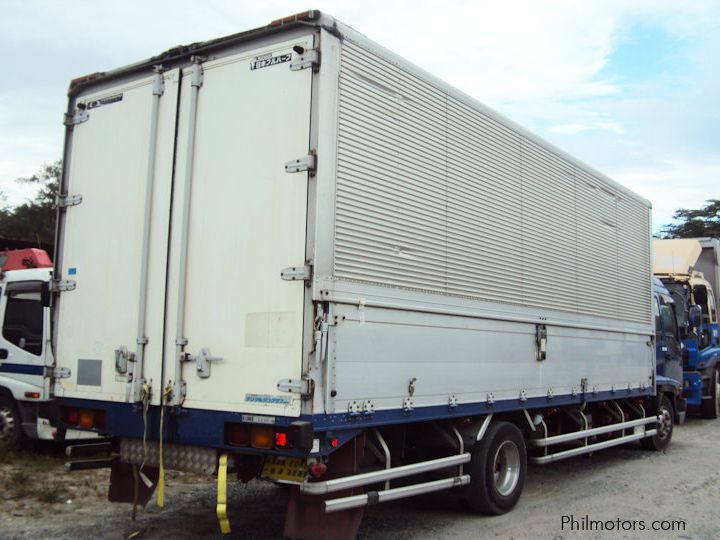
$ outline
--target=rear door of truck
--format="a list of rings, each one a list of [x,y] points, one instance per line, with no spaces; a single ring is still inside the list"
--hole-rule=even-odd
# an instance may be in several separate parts
[[[137,351],[140,273],[148,162],[151,158],[151,130],[154,75],[149,69],[147,75],[108,84],[99,89],[92,88],[76,97],[75,115],[69,120],[64,187],[67,204],[62,211],[57,261],[59,276],[76,288],[59,294],[54,323],[57,366],[70,369],[70,377],[57,381],[57,396],[114,401],[129,401],[128,373],[115,368],[115,351],[124,348],[130,353]],[[153,185],[146,332],[147,337],[145,376],[152,388],[153,403],[158,403],[162,381],[161,365],[169,219],[176,117],[180,72],[176,69],[163,73],[164,90],[159,102]]]
[[[292,416],[300,414],[300,394],[278,391],[278,381],[301,379],[305,283],[280,279],[283,268],[304,265],[308,172],[286,172],[286,163],[309,155],[312,69],[290,69],[300,50],[313,48],[314,35],[309,33],[303,37],[237,52],[212,54],[200,59],[201,78],[194,78],[192,64],[166,73],[159,120],[152,210],[144,377],[148,380],[155,404],[169,388],[182,389],[182,405],[191,408]],[[116,401],[128,401],[128,379],[115,368],[115,351],[121,347],[136,350],[140,265],[152,76],[115,84],[77,100],[102,105],[85,110],[90,118],[73,126],[66,191],[70,195],[82,195],[82,203],[67,208],[61,224],[61,279],[75,281],[75,289],[60,293],[56,330],[58,365],[69,367],[73,374],[59,383],[63,396]],[[177,342],[185,343],[183,361],[178,363]],[[209,359],[207,371],[198,371],[200,358]]]
[[[291,59],[298,57],[292,47],[313,48],[313,35],[306,37],[203,62],[203,82],[198,91],[190,204],[185,287],[184,336],[177,336],[177,327],[183,200],[190,126],[191,76],[184,76],[179,112],[178,163],[173,202],[173,213],[165,352],[165,380],[172,380],[176,364],[176,339],[185,337],[190,361],[181,368],[186,392],[185,407],[290,416],[300,415],[299,395],[277,390],[280,379],[301,379],[304,281],[282,281],[280,272],[287,267],[304,266],[305,252],[308,172],[287,173],[285,167],[288,162],[308,155],[309,145],[312,69],[291,70]],[[210,377],[202,377],[197,369],[197,358],[203,350],[216,360],[210,361]]]

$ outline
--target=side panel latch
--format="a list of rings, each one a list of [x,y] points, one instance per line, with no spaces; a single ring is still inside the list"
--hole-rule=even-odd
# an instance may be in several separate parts
[[[542,324],[538,324],[536,328],[536,357],[537,361],[544,361],[547,356],[547,330],[546,325]]]

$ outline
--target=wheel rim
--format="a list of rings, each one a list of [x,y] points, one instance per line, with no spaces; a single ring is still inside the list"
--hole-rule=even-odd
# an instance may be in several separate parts
[[[493,466],[493,472],[495,488],[500,495],[505,496],[511,494],[517,485],[520,475],[520,454],[516,445],[511,441],[504,441],[498,448],[495,454]]]
[[[663,440],[667,438],[671,431],[672,427],[672,417],[670,412],[668,408],[664,406],[661,406],[659,413],[661,418],[658,424],[657,430],[659,439]]]
[[[12,439],[16,426],[16,420],[12,410],[6,406],[2,406],[0,409],[0,442],[6,442]]]

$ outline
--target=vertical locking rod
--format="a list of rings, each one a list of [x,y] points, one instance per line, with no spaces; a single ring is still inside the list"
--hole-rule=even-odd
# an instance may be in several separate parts
[[[171,405],[181,405],[184,398],[184,386],[182,378],[182,367],[184,360],[184,350],[187,340],[184,335],[184,325],[186,290],[187,258],[192,185],[197,117],[197,109],[199,90],[203,83],[202,59],[198,57],[192,57],[191,91],[188,132],[187,141],[182,212],[177,303],[175,373]]]
[[[138,317],[135,364],[132,374],[132,402],[139,402],[142,398],[142,388],[145,382],[144,373],[144,358],[145,346],[148,341],[146,334],[146,326],[148,275],[152,209],[156,159],[157,153],[157,140],[160,99],[164,92],[163,67],[158,65],[154,67],[155,73],[152,90],[152,103],[145,190],[142,248],[140,267],[140,278],[138,308]]]

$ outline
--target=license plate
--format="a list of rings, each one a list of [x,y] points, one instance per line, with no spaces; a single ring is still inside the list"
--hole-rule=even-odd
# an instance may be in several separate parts
[[[306,479],[307,471],[307,466],[305,460],[295,458],[276,456],[267,456],[263,468],[261,475],[262,477],[284,482],[302,483]]]

